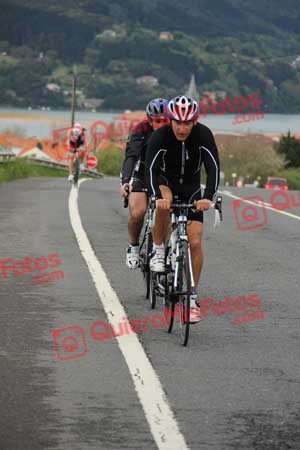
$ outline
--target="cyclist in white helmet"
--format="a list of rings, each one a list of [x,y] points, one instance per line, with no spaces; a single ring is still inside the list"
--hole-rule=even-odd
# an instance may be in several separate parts
[[[164,260],[165,256],[164,246],[170,227],[170,205],[175,194],[182,202],[191,203],[196,200],[196,212],[189,211],[188,216],[189,223],[187,227],[191,251],[194,282],[196,287],[199,281],[203,260],[201,244],[203,225],[203,211],[209,209],[212,199],[218,188],[219,176],[219,161],[218,150],[211,130],[204,125],[197,122],[199,111],[197,102],[193,99],[181,94],[168,102],[167,112],[171,121],[171,125],[162,128],[154,132],[150,138],[146,155],[145,168],[145,175],[149,193],[156,197],[156,212],[155,223],[152,230],[154,254],[150,262],[151,271],[164,272],[165,268]],[[200,321],[200,308],[196,302],[197,298],[196,292],[191,297],[190,324]],[[201,191],[201,185],[200,174],[203,163],[207,174],[206,186],[203,195]]]
[[[77,122],[72,128],[69,133],[68,145],[68,149],[71,155],[74,155],[74,151],[79,151],[79,157],[81,162],[80,166],[80,170],[83,171],[85,166],[84,167],[84,162],[86,158],[87,151],[84,148],[86,141],[85,129]],[[69,157],[69,172],[68,181],[72,182],[74,177],[73,174],[73,157]]]

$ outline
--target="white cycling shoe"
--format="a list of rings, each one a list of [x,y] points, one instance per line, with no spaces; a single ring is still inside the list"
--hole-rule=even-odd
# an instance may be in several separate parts
[[[202,321],[200,307],[197,303],[197,294],[191,294],[190,299],[190,306],[189,323],[192,324],[198,323],[201,319]]]
[[[85,166],[82,162],[80,165],[80,172],[83,172],[85,170]]]
[[[134,246],[130,245],[127,250],[126,257],[126,266],[131,269],[134,270],[138,268],[139,266],[139,246]]]
[[[154,272],[164,272],[165,270],[165,261],[164,248],[161,252],[161,250],[156,250],[153,256],[151,257],[150,262],[150,270]]]
[[[71,173],[68,177],[68,181],[71,182],[73,182],[74,178],[74,175],[72,174]]]

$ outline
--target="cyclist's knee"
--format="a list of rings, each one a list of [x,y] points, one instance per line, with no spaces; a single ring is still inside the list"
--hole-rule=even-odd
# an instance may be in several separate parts
[[[140,208],[136,208],[131,210],[130,215],[131,219],[136,222],[143,221],[145,213],[145,210],[144,210]]]
[[[132,219],[136,221],[143,220],[147,209],[147,205],[145,201],[145,206],[143,203],[136,201],[130,203],[130,215]]]
[[[194,237],[189,238],[190,247],[192,252],[201,252],[202,250],[201,242],[201,238],[197,236],[192,236]]]
[[[155,213],[156,215],[156,216],[155,220],[164,221],[162,222],[167,223],[170,219],[170,211],[168,210],[157,209]]]

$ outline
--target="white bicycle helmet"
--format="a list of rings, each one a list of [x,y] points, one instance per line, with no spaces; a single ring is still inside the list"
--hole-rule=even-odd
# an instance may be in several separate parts
[[[73,126],[72,131],[73,135],[77,137],[81,135],[79,134],[81,134],[83,129],[82,130],[82,126],[78,123],[77,123]]]
[[[193,98],[183,95],[181,95],[174,98],[169,101],[167,109],[168,115],[171,119],[178,121],[184,122],[193,120],[197,120],[199,113],[199,107],[197,102]]]

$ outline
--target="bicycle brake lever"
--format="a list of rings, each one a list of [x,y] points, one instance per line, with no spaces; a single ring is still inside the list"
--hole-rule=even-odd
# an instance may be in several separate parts
[[[215,220],[214,227],[218,227],[219,226],[221,221],[223,221],[222,208],[222,196],[217,196],[215,203]]]

